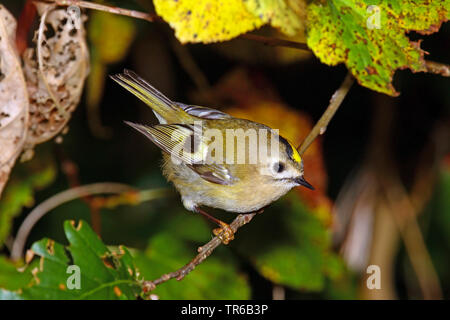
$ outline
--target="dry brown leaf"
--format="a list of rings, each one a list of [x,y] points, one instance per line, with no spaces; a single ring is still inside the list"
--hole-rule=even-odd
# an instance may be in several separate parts
[[[15,47],[15,36],[17,24],[14,17],[9,13],[7,9],[0,5],[0,195],[8,179],[9,174],[17,158],[21,152],[27,135],[28,111],[29,107],[28,96],[25,80],[22,71],[20,59]]]
[[[29,151],[37,144],[50,140],[63,130],[79,102],[82,92],[85,79],[89,72],[89,54],[86,42],[84,24],[85,16],[75,17],[65,8],[56,8],[52,5],[42,4],[37,4],[38,11],[41,16],[39,28],[35,35],[36,48],[28,48],[23,54],[25,78],[27,82],[30,99],[30,115],[29,132],[25,147]],[[33,152],[28,152],[29,157]]]

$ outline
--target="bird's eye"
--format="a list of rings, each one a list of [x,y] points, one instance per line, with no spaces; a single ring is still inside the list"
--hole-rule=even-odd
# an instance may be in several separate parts
[[[283,172],[285,169],[285,164],[282,162],[279,162],[275,163],[273,168],[274,170],[274,172],[279,173]]]

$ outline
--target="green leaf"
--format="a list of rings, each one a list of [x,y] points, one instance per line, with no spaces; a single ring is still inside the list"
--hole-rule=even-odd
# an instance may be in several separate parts
[[[152,293],[158,295],[160,299],[250,299],[250,288],[246,277],[239,271],[233,258],[226,248],[219,248],[207,259],[181,281],[171,280],[158,286]],[[174,219],[171,227],[163,228],[164,232],[158,233],[151,238],[147,249],[144,253],[134,253],[136,265],[144,278],[149,280],[158,278],[162,275],[176,270],[189,262],[197,253],[196,248],[210,239],[210,231],[198,215],[179,215]],[[197,238],[202,242],[196,243],[185,240],[192,237]],[[198,230],[197,235],[193,235],[192,230]],[[180,232],[175,231],[178,227]]]
[[[0,289],[13,290],[17,290],[25,286],[30,282],[32,278],[31,274],[24,272],[20,272],[18,269],[19,265],[10,261],[4,256],[0,256]]]
[[[340,277],[344,270],[344,264],[338,256],[332,252],[331,245],[330,233],[318,218],[311,213],[300,201],[295,193],[291,193],[286,199],[278,202],[261,214],[255,217],[251,223],[240,230],[233,245],[243,256],[247,257],[262,276],[275,283],[288,286],[295,289],[318,291],[322,290],[327,278],[334,279]]]
[[[66,247],[49,239],[43,239],[33,244],[32,250],[40,259],[38,265],[34,267],[30,266],[27,269],[28,274],[33,275],[33,279],[28,286],[16,291],[3,290],[0,294],[0,298],[45,299],[136,299],[141,290],[138,278],[138,272],[135,267],[130,252],[123,246],[116,252],[109,250],[92,230],[86,222],[82,221],[76,226],[73,221],[66,221],[64,225],[65,234],[70,244]],[[67,268],[75,264],[80,270],[80,288],[71,288],[72,283],[70,277],[76,274]]]
[[[427,35],[438,30],[442,22],[448,20],[450,16],[450,0],[439,1],[417,0],[413,1],[409,0],[372,1],[366,0],[349,1],[345,0],[313,1],[308,7],[307,16],[307,44],[321,61],[329,65],[344,63],[356,78],[360,84],[373,90],[391,95],[398,95],[391,82],[394,72],[398,69],[410,68],[413,72],[425,71],[424,51],[420,49],[419,42],[414,42],[409,40],[406,33],[413,30]],[[380,17],[377,25],[377,17]]]
[[[98,11],[93,11],[91,15],[88,30],[88,37],[92,45],[95,49],[99,59],[102,63],[109,64],[116,63],[124,59],[127,54],[129,49],[132,44],[136,34],[136,27],[133,19],[126,17]]]
[[[49,185],[54,181],[56,174],[56,170],[54,162],[47,159],[44,161],[34,159],[34,160],[15,169],[13,175],[2,196],[0,203],[0,249],[1,249],[11,230],[12,222],[15,216],[19,214],[24,206],[31,206],[35,203],[33,198],[35,190],[44,188]]]

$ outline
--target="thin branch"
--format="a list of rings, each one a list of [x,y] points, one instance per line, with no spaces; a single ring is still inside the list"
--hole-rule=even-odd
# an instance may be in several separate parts
[[[148,190],[140,192],[135,190],[133,187],[118,183],[107,182],[103,183],[96,183],[77,187],[66,190],[55,195],[46,200],[33,209],[27,216],[21,225],[17,233],[17,235],[12,246],[11,255],[11,260],[17,260],[22,257],[25,244],[29,234],[36,223],[47,213],[59,206],[67,202],[96,194],[120,194],[132,192],[136,192],[139,202],[147,201],[161,196],[164,191],[161,189]],[[120,203],[124,203],[122,198]]]
[[[326,130],[327,126],[344,99],[348,92],[354,82],[354,79],[350,72],[348,72],[343,82],[337,91],[333,95],[330,100],[329,105],[324,113],[305,139],[298,148],[300,155],[302,155],[316,138],[319,135],[323,134]]]
[[[61,6],[74,6],[101,11],[109,12],[109,13],[121,15],[148,21],[151,22],[157,21],[161,21],[161,19],[158,15],[151,13],[142,12],[133,10],[130,10],[118,7],[104,5],[87,1],[71,0],[38,0],[38,2],[54,3]]]
[[[438,74],[446,77],[450,77],[450,65],[447,65],[442,63],[430,61],[426,61],[425,63],[426,63],[427,72],[429,73]]]
[[[297,42],[288,40],[271,37],[267,37],[259,35],[253,34],[247,33],[249,34],[241,34],[240,38],[253,41],[261,42],[266,45],[271,46],[279,46],[297,49],[311,51],[311,50],[307,45],[306,43]]]
[[[286,297],[286,292],[285,288],[281,285],[275,285],[274,283],[272,290],[272,300],[286,300],[285,295]]]
[[[210,256],[217,247],[222,244],[220,235],[216,236],[206,244],[198,248],[198,255],[187,264],[181,268],[173,272],[163,275],[157,279],[150,281],[143,281],[143,289],[144,293],[148,293],[156,288],[156,286],[169,280],[174,278],[180,281],[198,265],[203,262],[206,258]],[[230,226],[235,233],[239,228],[248,223],[252,220],[255,215],[262,212],[262,210],[247,214],[241,214],[236,217],[230,225]]]

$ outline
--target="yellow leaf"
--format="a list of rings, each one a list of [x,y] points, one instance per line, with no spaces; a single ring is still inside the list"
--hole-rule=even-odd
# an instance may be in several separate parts
[[[264,24],[263,20],[249,12],[246,8],[242,0],[154,0],[156,12],[175,29],[175,35],[182,43],[191,42],[199,42],[208,43],[229,40],[239,35],[258,28]]]
[[[244,2],[248,10],[260,18],[266,23],[270,23],[274,27],[278,28],[285,34],[289,36],[294,36],[304,31],[304,23],[306,16],[306,2],[303,0],[248,0]]]
[[[123,59],[127,53],[136,33],[136,28],[133,22],[130,18],[103,12],[94,11],[91,16],[88,32],[89,39],[97,51],[100,60],[105,64],[115,63]]]

